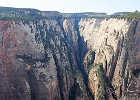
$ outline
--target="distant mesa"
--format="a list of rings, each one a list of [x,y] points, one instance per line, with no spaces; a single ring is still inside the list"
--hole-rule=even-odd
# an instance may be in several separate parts
[[[108,13],[100,12],[86,12],[70,13],[61,13],[57,11],[41,11],[36,9],[26,8],[18,8],[8,7],[4,7],[0,6],[0,19],[6,19],[4,20],[11,19],[18,20],[16,19],[23,20],[30,20],[28,19],[32,20],[41,19],[48,18],[46,19],[61,18],[66,18],[64,17],[75,18],[75,17],[79,18],[77,17],[82,18],[107,18],[120,16],[125,15],[130,13],[132,12],[117,12],[113,14],[109,15],[106,14]],[[136,11],[138,12],[137,9]]]

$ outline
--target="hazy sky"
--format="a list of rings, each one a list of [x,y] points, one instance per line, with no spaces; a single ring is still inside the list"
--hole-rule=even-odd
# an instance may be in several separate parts
[[[0,6],[10,7],[25,8],[34,8],[45,11],[53,11],[53,10],[61,12],[93,12],[105,12],[109,14],[116,13],[114,12],[129,11],[133,11],[137,10],[140,11],[140,0],[0,0]]]

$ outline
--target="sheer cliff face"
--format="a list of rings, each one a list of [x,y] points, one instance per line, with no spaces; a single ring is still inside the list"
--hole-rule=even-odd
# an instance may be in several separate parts
[[[89,49],[88,53],[85,55],[84,60],[85,69],[89,71],[89,85],[93,94],[94,95],[96,100],[109,98],[110,99],[126,99],[131,100],[140,99],[139,92],[140,83],[139,56],[139,35],[140,31],[139,28],[140,23],[138,18],[130,22],[127,21],[122,19],[110,19],[106,20],[102,19],[82,19],[79,23],[79,27],[80,33],[84,38],[84,39],[87,43],[87,45]],[[96,52],[95,53],[94,59],[94,63],[95,64],[91,65],[91,60],[93,56],[89,52],[93,51]],[[109,95],[104,95],[107,94]]]
[[[90,68],[92,70],[89,70],[89,82],[92,92],[95,96],[95,99],[98,100],[99,98],[102,99],[106,99],[110,98],[111,99],[110,95],[112,95],[111,92],[115,91],[113,95],[115,95],[114,98],[115,100],[116,96],[119,97],[120,97],[120,88],[122,89],[122,83],[119,82],[123,80],[122,79],[121,75],[125,73],[123,72],[125,69],[124,61],[126,63],[125,59],[126,60],[127,59],[126,54],[127,51],[125,49],[124,43],[130,24],[126,20],[116,19],[110,19],[106,20],[102,19],[84,19],[79,23],[80,27],[81,34],[84,38],[86,42],[87,40],[88,47],[90,50],[95,52],[94,66],[89,63],[91,58],[91,55],[89,54],[86,55],[84,60],[85,68],[88,69]],[[103,67],[103,72],[100,68],[97,67]],[[110,94],[106,96],[102,96],[106,94]],[[105,77],[103,76],[106,76],[106,79],[104,79]],[[102,72],[103,74],[103,75],[101,74]],[[113,89],[112,87],[113,85]]]
[[[98,100],[103,99],[124,99],[128,98],[131,100],[138,98],[139,89],[140,85],[139,83],[140,79],[139,75],[140,71],[139,62],[139,42],[140,24],[139,20],[133,20],[132,22],[128,22],[122,19],[102,19],[88,18],[82,19],[78,18],[72,19],[68,18],[64,19],[57,19],[50,20],[52,19],[47,19],[35,21],[5,21],[1,20],[0,23],[0,91],[0,100],[89,100],[94,99]]]
[[[78,56],[75,54],[78,54],[78,38],[76,30],[74,26],[74,20],[65,20],[60,22],[60,23],[55,20],[41,20],[35,22],[13,21],[0,21],[0,42],[1,40],[0,47],[0,75],[1,79],[0,84],[0,95],[1,100],[66,100],[71,99],[80,100],[84,100],[88,99],[86,88],[82,77],[83,77],[78,67]]]

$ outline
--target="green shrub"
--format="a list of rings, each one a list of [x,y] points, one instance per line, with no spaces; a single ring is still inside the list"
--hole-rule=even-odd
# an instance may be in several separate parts
[[[125,15],[119,16],[117,17],[123,19],[128,19],[126,20],[130,21],[135,18],[140,18],[140,12],[136,11]]]

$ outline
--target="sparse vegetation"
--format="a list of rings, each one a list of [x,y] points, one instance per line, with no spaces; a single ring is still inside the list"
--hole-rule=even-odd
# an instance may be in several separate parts
[[[131,21],[131,20],[136,18],[140,18],[140,12],[136,11],[134,12],[132,12],[128,14],[120,16],[118,16],[118,18],[125,19],[129,20],[127,21]]]
[[[27,55],[23,54],[25,55],[16,55],[16,58],[20,58],[26,62],[27,64],[32,65],[36,62],[33,60],[31,55]]]
[[[103,67],[103,63],[100,63],[96,65],[98,67],[96,73],[99,81],[98,84],[98,95],[97,95],[99,100],[109,99],[108,98],[108,96],[106,92],[107,83],[106,82],[106,77],[104,73]]]
[[[40,11],[36,9],[19,8],[18,8],[2,7],[0,7],[0,20],[22,20],[26,21],[33,20],[31,21],[42,19],[55,19],[57,17],[58,19],[63,18],[68,18],[66,17],[73,18],[100,18],[121,18],[131,20],[134,18],[140,18],[140,12],[136,11],[131,13],[129,12],[121,12],[115,13],[111,15],[107,15],[106,13],[101,13],[91,12],[75,13],[60,13],[56,11]],[[45,14],[42,14],[43,13]]]
[[[132,73],[135,77],[139,77],[140,73],[140,70],[133,70]]]
[[[52,12],[54,11],[50,12],[49,11],[43,12],[47,14],[48,15],[44,16],[39,12],[42,12],[36,9],[32,9],[22,8],[16,8],[4,7],[0,7],[0,20],[22,20],[26,21],[33,20],[31,21],[35,20],[44,19],[44,18],[49,19],[55,19],[55,16],[59,15],[59,12],[54,12],[56,11]]]
[[[114,53],[114,47],[110,44],[111,45],[106,44],[107,48],[107,49],[111,55],[112,54]]]
[[[40,80],[45,81],[46,75],[42,72],[40,72],[39,76]]]

